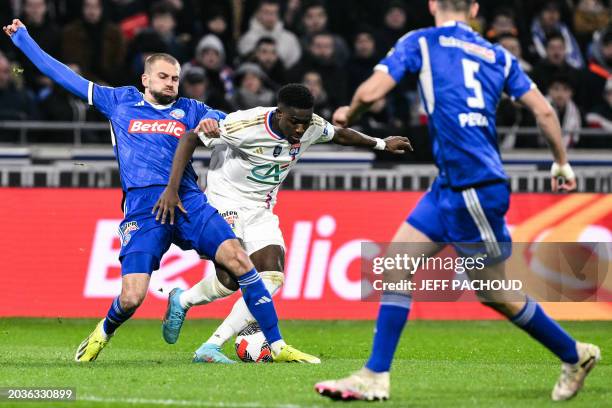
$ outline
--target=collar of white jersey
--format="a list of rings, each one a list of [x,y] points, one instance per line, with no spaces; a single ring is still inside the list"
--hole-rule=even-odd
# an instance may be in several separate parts
[[[460,21],[451,20],[443,24],[442,23],[442,27],[453,27],[455,26],[463,28],[470,31],[474,31],[473,30],[467,23]]]
[[[272,120],[273,116],[276,111],[276,109],[271,109],[266,115],[265,121],[264,122],[265,128],[269,135],[278,140],[284,140],[285,138],[274,131],[272,127]]]

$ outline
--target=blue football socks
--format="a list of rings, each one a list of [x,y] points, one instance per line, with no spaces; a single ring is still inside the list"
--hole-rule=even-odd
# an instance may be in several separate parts
[[[574,364],[579,360],[576,348],[576,341],[557,323],[546,314],[539,304],[531,299],[528,299],[522,310],[510,320],[518,326],[560,358],[564,362]]]
[[[127,312],[123,310],[120,304],[119,297],[116,297],[113,302],[104,321],[103,327],[106,334],[110,336],[114,333],[117,328],[131,317],[135,311]]]
[[[272,299],[272,297],[266,288],[257,270],[254,267],[253,269],[237,279],[241,289],[243,298],[249,310],[257,321],[269,344],[271,344],[282,339],[278,325],[278,319]]]
[[[379,312],[376,325],[372,352],[365,367],[375,372],[385,372],[390,370],[392,360],[402,332],[407,320],[410,311],[411,303],[411,298],[409,295],[391,292],[382,294]]]

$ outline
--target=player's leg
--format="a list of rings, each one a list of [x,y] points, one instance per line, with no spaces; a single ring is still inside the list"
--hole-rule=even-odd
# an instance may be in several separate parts
[[[256,320],[250,312],[243,298],[239,298],[234,304],[230,313],[222,323],[215,331],[206,342],[205,342],[195,351],[194,362],[232,363],[233,361],[227,358],[221,351],[221,347],[229,340],[235,336],[249,324]],[[259,273],[265,286],[273,297],[284,282],[284,248],[280,245],[269,245],[256,251],[249,256]],[[217,274],[225,275],[220,279],[229,279],[229,273],[224,268],[218,267]]]
[[[558,357],[562,363],[562,372],[553,389],[551,396],[553,400],[566,400],[576,395],[582,387],[586,377],[601,357],[600,349],[596,346],[591,344],[578,342],[554,320],[548,316],[539,303],[523,294],[525,301],[517,301],[516,293],[511,294],[498,292],[492,293],[479,293],[479,298],[483,304],[499,312]],[[480,270],[477,276],[473,276],[474,279],[505,279],[504,262]]]
[[[398,291],[382,293],[371,355],[365,365],[361,370],[346,378],[321,382],[315,385],[315,390],[322,395],[334,399],[349,400],[353,399],[364,400],[383,400],[389,397],[390,378],[389,373],[396,348],[409,315],[411,304],[411,293]],[[432,256],[441,249],[439,242],[444,242],[443,226],[438,216],[437,203],[437,189],[435,183],[432,188],[421,200],[407,221],[399,227],[392,240],[397,245],[389,245],[385,257],[395,257],[396,254],[414,257]],[[406,270],[392,269],[384,272],[384,282],[396,282],[412,278]]]
[[[161,191],[158,187],[128,192],[126,203],[126,216],[120,226],[120,234],[122,241],[120,256],[122,268],[122,288],[119,296],[113,300],[105,318],[101,320],[92,333],[79,345],[75,357],[75,361],[94,361],[113,335],[118,327],[130,318],[145,298],[148,288],[151,273],[158,268],[161,257],[169,247],[172,232],[170,226],[158,224],[151,214],[151,210]]]
[[[571,398],[579,391],[586,376],[600,357],[600,352],[597,346],[576,342],[560,325],[547,315],[539,303],[520,292],[512,291],[481,291],[476,293],[483,304],[499,312],[557,356],[563,363],[562,375],[553,391],[552,397],[556,400]],[[478,238],[464,234],[480,234],[482,242],[488,245],[488,253],[493,261],[482,270],[467,271],[471,279],[490,280],[502,280],[506,278],[504,260],[511,255],[510,238],[504,219],[507,197],[509,192],[506,186],[502,184],[467,190],[461,193],[470,221],[467,214],[462,215],[462,209],[457,212],[462,228],[462,241],[474,242]]]
[[[254,316],[271,347],[274,361],[315,362],[321,361],[286,344],[281,336],[278,324],[278,318],[270,295],[248,255],[243,248],[230,227],[220,214],[205,201],[205,196],[201,193],[199,196],[182,198],[189,215],[190,222],[179,223],[178,228],[179,235],[182,240],[191,242],[192,246],[200,253],[209,257],[229,270],[238,282],[244,299],[250,312]],[[189,202],[194,199],[194,203]]]
[[[235,292],[238,288],[237,282],[221,265],[215,264],[216,273],[207,276],[186,291],[179,288],[174,288],[169,294],[166,312],[162,324],[162,335],[165,341],[169,344],[175,344],[179,337],[180,332],[188,311],[192,306],[203,305],[213,302],[217,299],[229,296]]]
[[[237,281],[222,265],[215,263],[215,274],[210,274],[190,288],[186,290],[175,288],[170,292],[166,311],[162,326],[162,334],[165,341],[170,344],[174,344],[178,340],[187,312],[192,306],[203,305],[210,303],[217,299],[229,296],[239,289]],[[227,222],[238,239],[243,239],[241,219],[239,210],[229,209],[222,209],[218,212]],[[202,355],[203,361],[213,360],[218,363],[220,359],[224,362],[232,362],[219,352],[214,356]],[[195,205],[199,212],[207,207]],[[192,198],[187,202],[192,205],[197,201]],[[200,223],[208,221],[201,217]],[[193,361],[199,361],[197,354]],[[210,352],[215,353],[216,349]]]
[[[226,239],[219,247],[214,258],[229,270],[237,279],[241,289],[243,298],[249,310],[259,325],[271,348],[274,361],[281,362],[321,363],[318,358],[302,352],[291,346],[286,344],[280,333],[278,325],[278,319],[271,294],[266,288],[259,274],[245,251],[236,239]]]

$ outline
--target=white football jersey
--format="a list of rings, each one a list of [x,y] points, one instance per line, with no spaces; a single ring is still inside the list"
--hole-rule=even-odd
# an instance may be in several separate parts
[[[283,136],[275,133],[272,129],[272,117],[277,107],[257,107],[248,110],[233,112],[220,122],[221,140],[225,143],[215,143],[207,176],[206,193],[214,204],[238,208],[261,207],[272,208],[276,201],[276,195],[282,182],[307,148],[312,144],[330,142],[334,135],[334,126],[316,114],[313,116],[309,126],[298,144],[291,145]],[[210,139],[200,136],[206,145],[210,145]]]

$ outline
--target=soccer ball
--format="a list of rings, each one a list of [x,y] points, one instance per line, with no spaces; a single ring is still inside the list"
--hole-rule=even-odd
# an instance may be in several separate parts
[[[272,362],[272,358],[271,349],[263,333],[257,323],[251,323],[236,336],[235,343],[235,348],[237,356],[244,362],[254,362],[258,363],[263,362]]]

